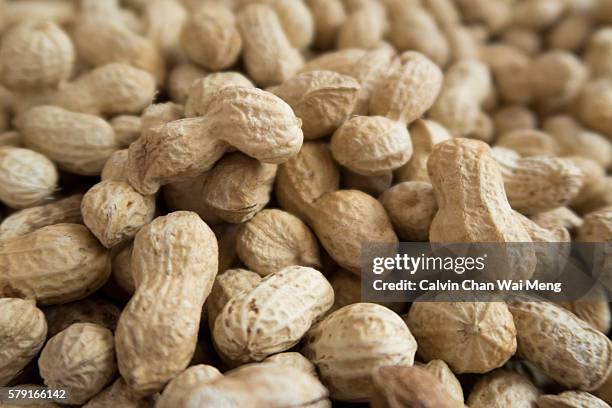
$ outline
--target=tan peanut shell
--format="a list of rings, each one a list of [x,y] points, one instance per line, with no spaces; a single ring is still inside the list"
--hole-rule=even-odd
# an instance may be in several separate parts
[[[113,152],[109,157],[105,163],[100,174],[101,181],[111,180],[116,181],[123,181],[127,182],[127,176],[126,176],[128,157],[128,149],[121,149]]]
[[[311,225],[320,242],[333,259],[342,267],[355,273],[360,273],[360,264],[361,244],[368,242],[377,242],[394,243],[398,240],[388,216],[383,206],[374,198],[358,190],[339,190],[339,191],[326,194],[315,202],[314,209],[314,214]]]
[[[139,395],[130,388],[122,378],[118,378],[114,383],[103,390],[82,406],[85,408],[102,408],[112,406],[119,406],[125,408],[147,408],[151,406],[152,402],[149,398],[145,397]]]
[[[44,314],[36,306],[34,301],[8,297],[0,299],[0,327],[3,334],[0,340],[0,386],[7,386],[38,353],[47,338],[47,325]]]
[[[392,70],[387,78],[374,89],[370,102],[370,114],[384,116],[390,119],[405,123],[410,123],[417,119],[433,105],[442,87],[443,76],[441,70],[425,56],[415,51],[402,56],[403,62],[402,66]]]
[[[516,160],[508,159],[498,160],[504,181],[504,186],[510,205],[516,210],[528,215],[551,210],[569,204],[572,199],[577,196],[583,185],[583,175],[580,169],[570,161],[561,158],[541,156],[535,156]]]
[[[269,363],[276,364],[293,367],[312,375],[316,377],[317,373],[315,365],[311,362],[305,357],[301,354],[297,352],[283,352],[270,356],[263,360],[264,363]]]
[[[442,360],[436,360],[434,359],[425,364],[416,363],[416,365],[433,375],[441,384],[447,393],[455,400],[462,402],[464,401],[464,393],[461,384],[455,375],[446,363]]]
[[[568,388],[589,391],[594,390],[601,386],[610,372],[612,366],[611,361],[612,344],[606,336],[561,307],[549,303],[528,301],[511,302],[509,306],[517,328],[518,354],[538,366],[549,377]]]
[[[139,231],[135,238],[131,267],[136,290],[120,317],[116,333],[117,360],[121,374],[129,386],[141,394],[149,395],[160,390],[166,382],[185,369],[194,352],[203,304],[211,289],[217,270],[218,249],[215,236],[205,223],[194,213],[178,211],[156,219]]]
[[[68,79],[71,74],[75,60],[75,51],[72,41],[64,31],[58,25],[51,21],[25,21],[13,27],[3,36],[0,48],[0,83],[13,90],[24,90],[56,86],[60,82]]]
[[[256,83],[261,86],[277,85],[291,77],[296,73],[303,63],[302,57],[298,50],[294,48],[284,31],[277,15],[273,8],[264,4],[249,4],[241,9],[237,16],[237,26],[243,40],[243,57],[247,71]]]
[[[356,80],[348,76],[339,74],[332,71],[309,71],[297,75],[284,82],[274,89],[274,93],[290,105],[298,118],[302,119],[302,128],[306,141],[330,135],[348,119],[355,108],[359,91],[361,87]]]
[[[243,292],[250,292],[261,280],[261,276],[254,272],[240,268],[229,269],[217,275],[210,294],[206,302],[206,308],[209,327],[212,334],[214,327],[217,318],[227,303],[234,297]]]
[[[348,49],[352,48],[367,49],[372,49],[377,47],[382,40],[385,32],[387,22],[384,14],[384,10],[380,10],[381,7],[375,2],[372,3],[379,7],[363,7],[351,12],[343,22],[338,33],[337,44],[337,49]]]
[[[226,86],[231,86],[254,87],[253,83],[243,75],[237,72],[222,72],[209,74],[205,77],[193,81],[189,89],[188,96],[185,105],[185,117],[190,117],[201,116],[203,112],[202,108],[206,106],[210,97],[219,89]]]
[[[110,330],[114,332],[120,313],[120,309],[114,304],[104,298],[94,295],[76,302],[44,307],[43,310],[47,322],[48,328],[47,338],[51,338],[71,325],[75,323],[92,323]]]
[[[454,243],[469,242],[531,242],[527,232],[516,218],[507,200],[501,171],[488,146],[483,142],[461,138],[457,138],[437,144],[428,160],[428,169],[439,209],[431,224],[429,237],[431,242],[450,242]],[[503,278],[528,278],[533,274],[536,264],[535,254],[529,245],[511,248],[501,247],[499,255],[500,264],[496,271]]]
[[[131,294],[135,291],[135,287],[133,275],[132,276],[131,262],[133,247],[133,243],[127,245],[122,249],[114,254],[112,261],[112,276],[114,280],[120,288]]]
[[[4,219],[0,224],[0,240],[12,238],[29,233],[46,226],[61,223],[72,223],[77,224],[82,222],[82,217],[80,211],[80,207],[82,196],[80,193],[48,204],[29,208],[14,213]]]
[[[141,132],[145,132],[160,126],[162,126],[170,122],[184,118],[184,106],[171,102],[167,102],[165,103],[159,103],[150,105],[142,112],[141,119]]]
[[[147,72],[123,63],[110,63],[88,71],[73,81],[61,84],[55,98],[51,100],[52,104],[59,106],[71,111],[96,115],[137,114],[152,102],[155,94],[155,79]]]
[[[91,18],[82,17],[76,22],[73,34],[76,49],[80,58],[93,67],[103,66],[110,63],[124,63],[147,72],[153,76],[158,84],[163,83],[165,75],[165,63],[158,49],[152,41],[133,32],[127,27],[106,18],[96,17]]]
[[[189,393],[183,406],[187,408],[195,408],[205,406],[221,406],[229,402],[234,405],[255,408],[281,408],[293,406],[298,406],[318,408],[330,408],[331,404],[328,399],[328,391],[317,378],[294,367],[265,363],[267,364],[249,364],[227,372],[224,377],[211,383],[193,387]]]
[[[109,122],[114,131],[117,142],[121,147],[127,147],[140,136],[142,123],[140,116],[132,115],[121,115],[113,118]]]
[[[511,105],[497,110],[493,116],[494,127],[497,134],[500,135],[510,131],[526,129],[535,129],[537,126],[537,118],[534,112],[527,108],[519,105]],[[547,129],[544,130],[550,134]]]
[[[53,193],[57,187],[59,175],[54,165],[47,157],[32,150],[8,146],[1,146],[0,151],[0,201],[12,208],[26,208],[44,203]]]
[[[578,117],[584,124],[590,128],[600,132],[611,140],[612,138],[612,116],[605,107],[612,101],[612,80],[608,78],[600,78],[588,82],[582,89],[576,101],[576,113]]]
[[[287,350],[297,344],[302,337],[310,328],[333,304],[333,288],[320,272],[308,267],[291,266],[269,275],[248,292],[242,292],[228,301],[217,318],[214,326],[213,337],[217,349],[230,361],[243,362],[260,361],[270,355]]]
[[[182,405],[188,397],[191,389],[197,386],[201,386],[223,377],[217,368],[209,365],[199,364],[188,368],[184,371],[172,379],[166,386],[162,394],[156,403],[156,408],[171,408]]]
[[[341,0],[306,0],[312,14],[315,25],[315,33],[314,44],[317,49],[331,49],[336,43],[336,39],[338,35],[340,27],[346,18],[346,13]]]
[[[209,225],[216,225],[222,222],[222,219],[217,215],[215,210],[203,199],[204,193],[204,186],[208,176],[209,172],[205,172],[195,177],[176,182],[170,183],[164,186],[162,190],[165,203],[171,210],[175,211],[182,210],[195,212]]]
[[[612,32],[608,26],[595,31],[590,38],[584,57],[585,62],[591,74],[595,77],[608,76],[612,71],[612,67],[609,62],[608,58],[612,55]]]
[[[397,314],[382,306],[369,303],[356,303],[342,308],[332,313],[307,333],[303,354],[316,365],[323,382],[329,389],[331,397],[338,400],[351,402],[366,401],[372,389],[371,373],[374,368],[381,366],[398,364],[413,365],[417,344],[407,326]]]
[[[438,97],[432,107],[429,113],[430,118],[445,126],[453,136],[467,136],[476,129],[480,116],[480,106],[484,101],[491,87],[491,79],[488,65],[476,60],[465,60],[458,62],[449,68],[444,77],[444,83]]]
[[[214,215],[227,222],[234,223],[246,222],[267,205],[270,199],[277,168],[276,164],[262,163],[257,160],[239,153],[234,153],[224,156],[207,175],[202,188],[203,192],[202,200],[211,210]]]
[[[221,70],[232,66],[237,60],[242,50],[243,42],[236,26],[236,19],[232,11],[223,5],[209,3],[205,7],[201,7],[191,15],[183,26],[180,37],[180,44],[190,59],[197,64],[211,70]]]
[[[180,35],[183,26],[188,17],[187,9],[179,2],[172,0],[154,0],[147,3],[143,10],[142,23],[144,26],[144,34],[157,48],[162,56],[168,64],[174,65],[184,61],[184,52],[180,44]]]
[[[60,304],[84,298],[94,292],[105,283],[110,273],[110,258],[108,253],[88,230],[85,226],[74,224],[57,224],[38,229],[30,233],[0,242],[0,269],[3,273],[0,277],[0,296],[16,296],[34,299],[40,304]]]
[[[210,102],[205,107],[202,117],[183,119],[172,122],[144,133],[137,141],[131,144],[128,171],[129,181],[135,189],[144,194],[152,194],[163,184],[194,176],[209,169],[231,146],[262,162],[276,164],[284,162],[299,151],[303,138],[299,120],[288,105],[279,98],[270,93],[258,89],[237,87],[223,87],[210,97]]]
[[[450,139],[451,137],[447,130],[441,125],[435,121],[418,119],[411,124],[409,129],[413,147],[413,153],[408,163],[396,170],[395,175],[399,182],[408,181],[422,181],[429,182],[429,177],[427,169],[427,161],[435,144]]]
[[[612,315],[609,304],[604,301],[590,301],[559,302],[559,305],[570,311],[582,320],[588,323],[593,327],[605,334],[609,332],[612,319]]]
[[[312,212],[314,202],[326,193],[335,191],[339,188],[340,180],[340,171],[327,146],[321,143],[306,142],[298,154],[279,166],[275,190],[276,197],[283,209],[297,216],[301,219],[310,222],[308,214]]]
[[[406,320],[419,345],[418,354],[426,360],[439,359],[444,361],[450,366],[454,373],[485,373],[503,365],[516,352],[516,329],[508,308],[504,303],[496,302],[416,302],[412,306]]]
[[[83,197],[81,208],[84,223],[100,241],[105,247],[110,248],[133,237],[138,231],[142,227],[153,220],[155,213],[155,196],[144,196],[135,191],[127,182],[107,180],[94,185]]]
[[[41,376],[48,387],[70,387],[70,394],[66,402],[72,404],[82,404],[102,390],[113,378],[117,369],[115,358],[114,341],[111,331],[103,327],[90,323],[75,323],[64,330],[49,340],[43,349],[39,358],[38,363]]]
[[[581,391],[566,391],[556,395],[543,395],[538,398],[537,403],[538,408],[577,408],[581,407],[598,408],[605,408],[609,406],[607,403],[591,394]]]
[[[167,90],[171,101],[175,103],[182,104],[186,103],[191,86],[195,80],[202,78],[206,76],[206,71],[203,69],[193,64],[186,63],[178,65],[169,71],[167,82]]]
[[[390,43],[401,52],[408,51],[416,51],[425,55],[429,58],[437,65],[441,67],[445,66],[451,57],[451,51],[449,42],[440,29],[431,14],[427,11],[420,7],[402,7],[401,11],[390,16],[390,27],[388,35]]]
[[[529,407],[534,406],[540,393],[537,387],[527,378],[519,374],[505,370],[497,370],[482,377],[476,384],[470,394],[467,403],[471,408],[497,407],[506,406]]]
[[[341,188],[355,190],[360,190],[375,197],[380,195],[386,190],[390,188],[393,182],[393,172],[389,171],[383,173],[379,175],[367,176],[353,172],[346,168],[341,168]]]
[[[396,169],[407,163],[412,154],[412,143],[407,128],[403,123],[391,120],[382,116],[355,116],[343,123],[335,132],[331,140],[331,150],[334,157],[339,163],[356,173],[368,176],[380,175]]]
[[[547,119],[543,124],[543,129],[556,140],[560,148],[559,152],[561,156],[581,156],[595,161],[604,167],[609,167],[612,163],[612,142],[600,134],[583,128],[575,119],[570,116],[564,115],[558,115]]]
[[[273,209],[264,209],[245,224],[238,236],[236,244],[236,249],[239,257],[249,269],[265,276],[292,265],[298,265],[319,268],[321,264],[318,243],[312,231],[297,217],[284,211]]]
[[[96,116],[87,114],[70,112],[59,107],[51,106],[41,106],[31,109],[19,117],[16,123],[26,146],[45,155],[57,163],[60,169],[81,175],[98,175],[111,154],[120,148],[113,130],[108,122]]]
[[[567,207],[558,207],[558,208],[548,211],[535,214],[529,217],[543,228],[552,229],[562,227],[572,231],[581,226],[583,222],[579,216]]]
[[[419,181],[398,183],[384,192],[379,198],[379,200],[386,210],[399,238],[403,241],[427,241],[429,237],[429,232],[432,220],[436,214],[438,209],[433,190],[431,184]]]
[[[421,367],[405,365],[392,365],[374,368],[372,375],[373,389],[370,399],[370,406],[374,408],[389,408],[397,406],[412,407],[410,406],[449,408],[463,408],[463,403],[452,398],[440,382],[431,374]]]
[[[521,156],[526,157],[540,155],[555,156],[559,154],[561,149],[559,145],[553,137],[544,132],[533,129],[520,129],[503,133],[496,139],[496,146],[511,149],[515,151]]]

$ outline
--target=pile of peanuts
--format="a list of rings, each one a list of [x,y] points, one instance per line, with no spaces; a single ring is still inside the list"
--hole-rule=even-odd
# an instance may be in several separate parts
[[[28,407],[213,408],[309,408],[369,406],[376,408],[609,407],[612,402],[612,348],[608,302],[457,302],[369,303],[361,301],[361,245],[370,242],[612,242],[612,0],[0,0],[0,387],[15,386],[31,390],[67,388],[70,396],[61,402],[32,402]],[[509,271],[518,280],[543,274],[541,253],[531,252]],[[596,291],[612,290],[612,256],[602,260],[605,273]],[[1,408],[22,406],[3,400]]]

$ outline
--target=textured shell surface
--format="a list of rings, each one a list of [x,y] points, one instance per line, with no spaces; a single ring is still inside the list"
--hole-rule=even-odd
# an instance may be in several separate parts
[[[40,373],[46,385],[50,387],[70,387],[70,393],[68,402],[72,404],[82,404],[102,390],[113,378],[117,369],[115,358],[114,339],[111,331],[103,327],[90,323],[75,323],[49,340],[43,349],[38,361]]]
[[[0,296],[15,296],[36,299],[39,304],[52,304],[65,303],[83,298],[94,292],[104,284],[109,276],[111,263],[109,253],[83,225],[65,223],[47,226],[27,234],[0,242]]]
[[[342,308],[329,315],[307,333],[303,354],[316,365],[322,380],[329,389],[332,397],[344,401],[366,401],[372,386],[370,377],[372,369],[379,366],[398,364],[412,365],[417,347],[417,343],[401,317],[386,307],[369,303],[356,303]]]
[[[215,323],[213,338],[218,349],[228,359],[241,362],[260,361],[270,355],[287,350],[297,344],[310,327],[332,306],[334,297],[332,287],[322,274],[314,269],[308,267],[292,266],[270,275],[265,278],[250,291],[244,292],[233,298],[225,305]]]
[[[117,358],[120,372],[130,387],[145,395],[150,395],[158,391],[172,378],[186,368],[194,352],[203,304],[211,290],[217,271],[218,248],[214,233],[194,212],[178,211],[156,219],[138,232],[134,242],[131,267],[136,289],[135,293],[123,311],[119,321],[116,333]]]
[[[47,334],[47,325],[44,315],[36,306],[34,301],[15,298],[1,298],[0,303],[0,356],[0,386],[5,386],[36,356],[46,340]]]

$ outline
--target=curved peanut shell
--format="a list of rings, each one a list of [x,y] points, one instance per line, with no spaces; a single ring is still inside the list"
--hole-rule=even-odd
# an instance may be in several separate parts
[[[509,306],[510,310],[513,315],[517,330],[518,350],[519,355],[541,368],[549,377],[568,388],[589,391],[597,389],[606,379],[612,369],[612,344],[606,336],[561,307],[549,303],[532,301],[534,302],[512,302]]]
[[[155,196],[144,196],[135,191],[127,182],[107,180],[94,185],[83,197],[81,208],[84,223],[100,241],[105,247],[110,248],[133,237],[139,229],[154,219],[155,211]]]
[[[312,226],[321,243],[333,259],[341,266],[355,273],[360,273],[360,266],[361,244],[368,242],[382,242],[392,244],[398,241],[388,216],[383,206],[374,198],[358,190],[340,190],[325,195],[315,202],[314,208],[311,213],[312,219]]]
[[[218,350],[230,361],[243,362],[260,361],[270,355],[287,350],[297,344],[302,337],[310,328],[332,305],[334,296],[332,287],[320,272],[308,267],[292,266],[270,275],[257,284],[251,291],[244,292],[229,300],[216,320],[213,333],[213,339]]]
[[[43,312],[37,308],[33,301],[14,298],[1,298],[0,303],[0,330],[2,334],[0,338],[0,386],[5,386],[36,356],[46,340],[47,334],[47,324]]]
[[[49,340],[42,351],[38,361],[41,376],[48,387],[70,387],[70,394],[66,402],[70,404],[82,404],[102,390],[113,378],[117,369],[115,358],[114,341],[111,331],[98,325],[87,323],[75,323]]]
[[[82,218],[80,208],[82,196],[80,193],[48,204],[35,207],[31,207],[14,213],[4,219],[0,224],[0,240],[12,238],[29,233],[46,226],[61,223],[82,223]]]
[[[319,247],[316,238],[309,228],[297,217],[284,211],[273,209],[266,209],[258,213],[253,219],[246,223],[239,234],[236,244],[237,254],[247,267],[263,276],[270,274],[291,265],[297,265],[315,267],[320,267]]]
[[[482,377],[476,384],[470,394],[467,403],[472,408],[499,408],[511,406],[517,408],[529,408],[534,407],[540,393],[537,387],[528,379],[519,374],[510,371],[502,370],[497,370]]]
[[[142,394],[149,395],[160,390],[162,386],[187,366],[194,352],[203,304],[211,289],[217,270],[218,249],[215,235],[195,213],[178,211],[156,219],[139,231],[135,238],[131,267],[136,287],[135,293],[121,314],[116,333],[117,358],[120,372],[130,387]]]
[[[84,298],[94,292],[105,283],[110,274],[110,257],[108,252],[83,225],[71,224],[57,224],[41,228],[28,234],[0,242],[0,296],[16,296],[36,299],[39,304],[60,304]]]
[[[412,365],[417,347],[417,343],[406,325],[398,315],[385,307],[369,303],[357,303],[342,308],[332,313],[309,331],[306,337],[303,352],[317,367],[323,383],[329,388],[331,396],[338,400],[351,402],[366,401],[372,389],[371,372],[376,367],[395,364]]]

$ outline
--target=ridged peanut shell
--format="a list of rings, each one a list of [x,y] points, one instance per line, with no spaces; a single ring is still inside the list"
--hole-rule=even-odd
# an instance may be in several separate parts
[[[156,408],[173,408],[185,403],[190,391],[195,387],[204,385],[215,381],[223,377],[220,371],[214,367],[209,365],[199,364],[188,368],[173,379],[166,385],[163,392],[155,404]]]
[[[508,308],[503,302],[418,302],[413,304],[406,318],[407,323],[419,344],[419,355],[426,361],[437,359],[443,360],[450,366],[454,373],[485,373],[503,365],[515,353],[517,345],[516,336],[516,328]]]
[[[80,193],[48,204],[35,207],[31,207],[14,213],[4,219],[0,224],[0,240],[12,238],[29,233],[46,226],[61,223],[72,223],[77,224],[82,222],[82,218],[80,208],[82,197]]]
[[[398,168],[407,163],[412,154],[412,143],[406,126],[399,122],[394,121],[382,116],[355,116],[343,123],[335,132],[331,140],[331,150],[334,157],[340,164],[357,173],[368,176],[380,175]]]
[[[370,103],[370,114],[383,116],[404,123],[411,123],[425,113],[434,103],[442,87],[443,77],[442,71],[433,62],[423,55],[417,52],[413,52],[403,56],[403,65],[393,70],[389,75],[373,92]]]
[[[606,402],[586,392],[578,391],[566,391],[556,395],[543,395],[538,398],[537,403],[537,408],[605,408],[610,406]]]
[[[211,230],[195,213],[179,211],[156,219],[138,232],[134,242],[131,267],[136,290],[120,317],[116,332],[117,359],[120,372],[130,387],[141,394],[150,395],[158,391],[171,379],[187,367],[195,349],[203,304],[211,289],[217,270],[218,251],[216,238]]]
[[[538,367],[551,378],[567,388],[589,391],[597,389],[606,379],[612,368],[612,344],[606,336],[561,307],[549,303],[548,302],[512,302],[509,306],[517,328],[518,354]]]
[[[36,355],[42,347],[47,337],[47,324],[43,312],[37,308],[34,301],[15,298],[1,298],[0,303],[0,329],[2,333],[0,340],[0,386],[7,386]]]
[[[245,224],[237,239],[236,248],[239,257],[248,268],[264,276],[289,266],[294,265],[308,266],[317,268],[321,265],[318,243],[312,231],[297,217],[289,213],[275,209],[265,209],[259,213]]]
[[[331,397],[338,400],[350,402],[366,401],[372,389],[371,372],[375,367],[398,364],[413,365],[417,344],[409,329],[399,316],[385,307],[369,303],[357,303],[342,308],[332,313],[309,331],[305,340],[304,355],[315,364],[324,384],[329,388]]]
[[[122,378],[118,378],[114,383],[103,390],[95,396],[84,405],[83,408],[104,408],[112,406],[127,408],[147,408],[151,407],[152,401],[148,398],[139,395],[130,388]]]
[[[75,323],[49,340],[43,349],[39,358],[38,363],[41,376],[48,387],[70,387],[70,394],[66,402],[72,404],[82,404],[102,390],[113,378],[117,369],[115,358],[114,341],[111,331],[103,327],[90,323]]]
[[[94,185],[83,197],[81,208],[84,223],[100,241],[105,247],[110,248],[135,236],[140,228],[153,220],[155,213],[155,196],[144,196],[134,190],[127,182],[107,180]]]
[[[275,191],[276,197],[283,209],[297,216],[301,219],[310,222],[308,215],[313,207],[314,202],[326,193],[338,190],[340,181],[340,172],[337,164],[333,159],[328,147],[321,143],[309,142],[304,144],[298,154],[279,166]]]
[[[237,26],[243,41],[243,57],[247,72],[259,86],[265,86],[278,85],[294,75],[303,64],[303,59],[298,50],[293,47],[284,31],[279,19],[273,8],[264,4],[249,4],[241,9],[237,16]]]
[[[105,163],[112,153],[120,148],[112,128],[108,122],[94,115],[70,112],[59,107],[51,106],[40,106],[31,109],[17,118],[16,125],[26,146],[45,155],[58,164],[60,169],[81,175],[99,175]]]
[[[187,98],[185,102],[185,116],[189,117],[202,116],[202,107],[207,105],[209,98],[218,90],[223,87],[228,86],[254,87],[253,83],[241,73],[231,72],[224,72],[212,73],[202,78],[196,79],[190,86]]]
[[[287,161],[291,157],[298,153],[303,141],[303,135],[300,128],[301,122],[286,103],[274,95],[259,89],[229,86],[220,89],[212,95],[207,104],[203,106],[202,117],[183,119],[172,122],[143,135],[130,146],[128,172],[130,183],[141,193],[152,194],[163,184],[194,176],[211,168],[231,146],[264,163],[277,164]]]
[[[30,233],[0,242],[0,296],[15,296],[36,299],[39,304],[60,304],[84,298],[94,292],[105,283],[110,274],[110,256],[85,226],[74,224],[57,224],[44,227]]]
[[[302,130],[306,140],[317,139],[331,134],[347,119],[354,110],[360,88],[359,83],[351,77],[331,71],[311,71],[299,74],[284,82],[274,89],[274,93],[290,105],[298,118],[302,119]]]
[[[217,275],[210,294],[206,302],[206,307],[209,326],[212,334],[216,319],[223,309],[225,305],[234,297],[243,292],[250,292],[261,280],[261,276],[254,272],[240,268],[229,269]]]
[[[355,273],[360,273],[360,266],[361,245],[367,242],[382,242],[392,244],[398,241],[390,220],[383,206],[374,198],[358,190],[341,190],[326,194],[315,202],[311,225],[320,242],[333,259],[341,266]]]
[[[229,403],[233,406],[255,408],[282,408],[295,406],[313,408],[330,408],[331,404],[328,399],[328,391],[317,378],[296,368],[274,364],[249,364],[230,371],[222,378],[211,383],[200,386],[196,386],[189,390],[189,394],[184,405],[185,408],[210,407],[224,406]]]
[[[529,408],[534,407],[540,393],[537,387],[527,378],[519,374],[510,371],[502,370],[497,370],[482,377],[476,384],[470,394],[467,403],[471,408],[499,408],[511,406],[518,408]]]
[[[267,363],[278,364],[280,365],[293,367],[310,374],[316,377],[317,373],[315,365],[311,362],[305,357],[301,354],[297,352],[285,352],[281,353],[275,354],[267,358],[262,362]]]
[[[229,300],[216,320],[214,327],[213,336],[216,348],[230,361],[241,362],[260,361],[270,355],[287,350],[296,345],[313,324],[332,306],[334,296],[332,287],[322,274],[314,269],[306,267],[291,266],[269,275],[248,292],[244,292]]]
[[[372,375],[373,388],[369,404],[373,408],[415,407],[432,408],[463,408],[463,403],[452,398],[440,382],[431,374],[422,368],[408,365],[392,365],[374,368]]]
[[[68,79],[71,74],[75,60],[75,50],[71,39],[58,25],[51,21],[25,21],[13,27],[3,36],[0,48],[0,82],[12,90],[25,90],[56,86],[60,82]]]
[[[464,393],[461,384],[455,375],[446,363],[442,360],[432,360],[427,363],[428,364],[414,363],[434,376],[442,385],[447,393],[454,399],[461,402],[464,402]]]
[[[221,4],[209,3],[205,7],[201,7],[192,14],[183,25],[180,37],[180,43],[183,49],[191,60],[205,68],[216,71],[230,67],[236,62],[240,55],[243,42],[236,26],[236,20],[232,10]]]
[[[2,146],[0,150],[0,201],[12,208],[24,208],[42,204],[56,189],[59,176],[56,167],[47,157],[32,150],[7,146]]]

